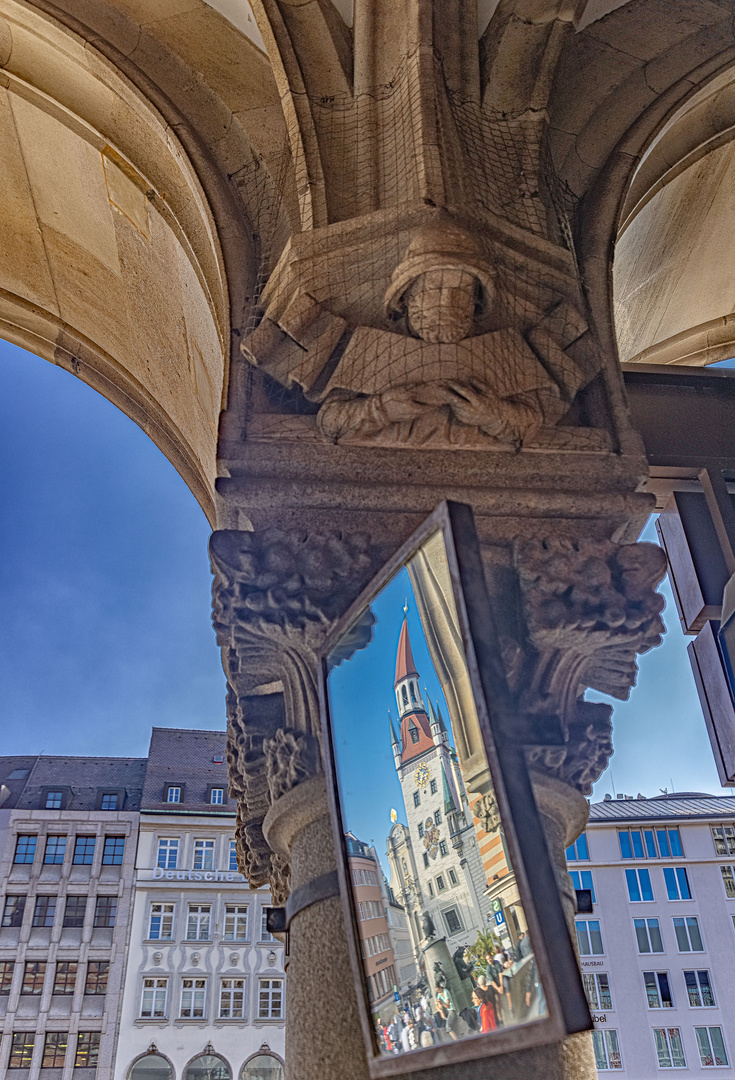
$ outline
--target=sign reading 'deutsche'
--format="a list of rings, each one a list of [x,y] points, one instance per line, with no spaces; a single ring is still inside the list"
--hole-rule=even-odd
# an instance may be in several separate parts
[[[138,874],[139,879],[146,880],[192,881],[211,882],[244,882],[244,876],[238,872],[217,870],[167,869],[156,867],[139,869]]]

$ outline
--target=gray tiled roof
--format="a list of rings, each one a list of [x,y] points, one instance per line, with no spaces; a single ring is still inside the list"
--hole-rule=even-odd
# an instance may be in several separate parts
[[[143,810],[166,810],[208,812],[235,814],[237,801],[228,798],[228,774],[226,758],[226,731],[163,728],[153,727],[142,804]],[[173,806],[165,802],[168,784],[180,785],[185,788],[181,802]],[[224,788],[224,804],[212,807],[207,797],[210,785]],[[213,761],[217,755],[223,758],[221,763]]]
[[[139,811],[145,773],[146,759],[142,758],[37,755],[33,757],[0,758],[0,778],[14,793],[13,805],[20,809],[40,809],[43,788],[71,789],[71,800],[66,808],[70,810],[95,810],[100,789],[116,790],[124,789],[126,794],[123,810]],[[2,778],[3,769],[7,777],[15,770],[29,768],[28,776],[17,781]],[[8,809],[11,804],[9,800],[5,805]]]
[[[3,809],[11,809],[16,807],[19,798],[22,794],[34,765],[37,759],[37,755],[27,755],[23,756],[14,756],[0,757],[0,784],[7,788],[11,795],[2,803]]]
[[[695,794],[682,794],[672,793],[671,797],[656,797],[652,799],[615,799],[590,805],[590,822],[602,821],[619,822],[637,820],[656,820],[676,818],[705,819],[722,817],[735,819],[735,796],[718,796]]]

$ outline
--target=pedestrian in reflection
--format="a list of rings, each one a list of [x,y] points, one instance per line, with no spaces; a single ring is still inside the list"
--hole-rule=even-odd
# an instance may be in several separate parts
[[[402,1049],[406,1052],[417,1049],[419,1045],[418,1031],[413,1017],[409,1017],[407,1026],[403,1028],[401,1036]]]
[[[495,1030],[497,1026],[494,1006],[490,1000],[486,990],[483,989],[478,985],[473,992],[472,999],[478,1010],[480,1025],[480,1031],[484,1033]]]

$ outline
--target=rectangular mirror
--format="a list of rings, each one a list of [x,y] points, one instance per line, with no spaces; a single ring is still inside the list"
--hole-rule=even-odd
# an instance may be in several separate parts
[[[324,730],[343,895],[372,1074],[381,1075],[516,1049],[557,1038],[566,1029],[543,935],[531,897],[488,714],[461,586],[462,569],[451,511],[445,504],[354,606],[330,640],[324,660]],[[535,810],[522,812],[529,849],[548,857]],[[508,697],[498,657],[485,656],[484,681],[495,678],[498,701]],[[463,514],[465,538],[475,549],[465,561],[465,575],[480,556],[470,518]],[[582,985],[562,915],[565,964],[571,959],[579,997]],[[573,1030],[590,1026],[584,996]],[[516,748],[508,758],[525,772],[522,751]],[[489,622],[481,631],[486,648],[495,633]],[[482,599],[474,588],[473,607],[482,614]],[[558,931],[560,903],[554,883]],[[526,772],[525,796],[533,802]]]

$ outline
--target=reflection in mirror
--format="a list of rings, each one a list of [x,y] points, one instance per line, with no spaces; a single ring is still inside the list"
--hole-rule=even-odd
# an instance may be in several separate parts
[[[329,655],[327,681],[332,738],[345,845],[345,863],[351,888],[364,979],[378,1055],[397,1055],[530,1023],[547,1016],[547,1006],[510,856],[480,728],[453,595],[443,533],[433,534],[355,619]]]

